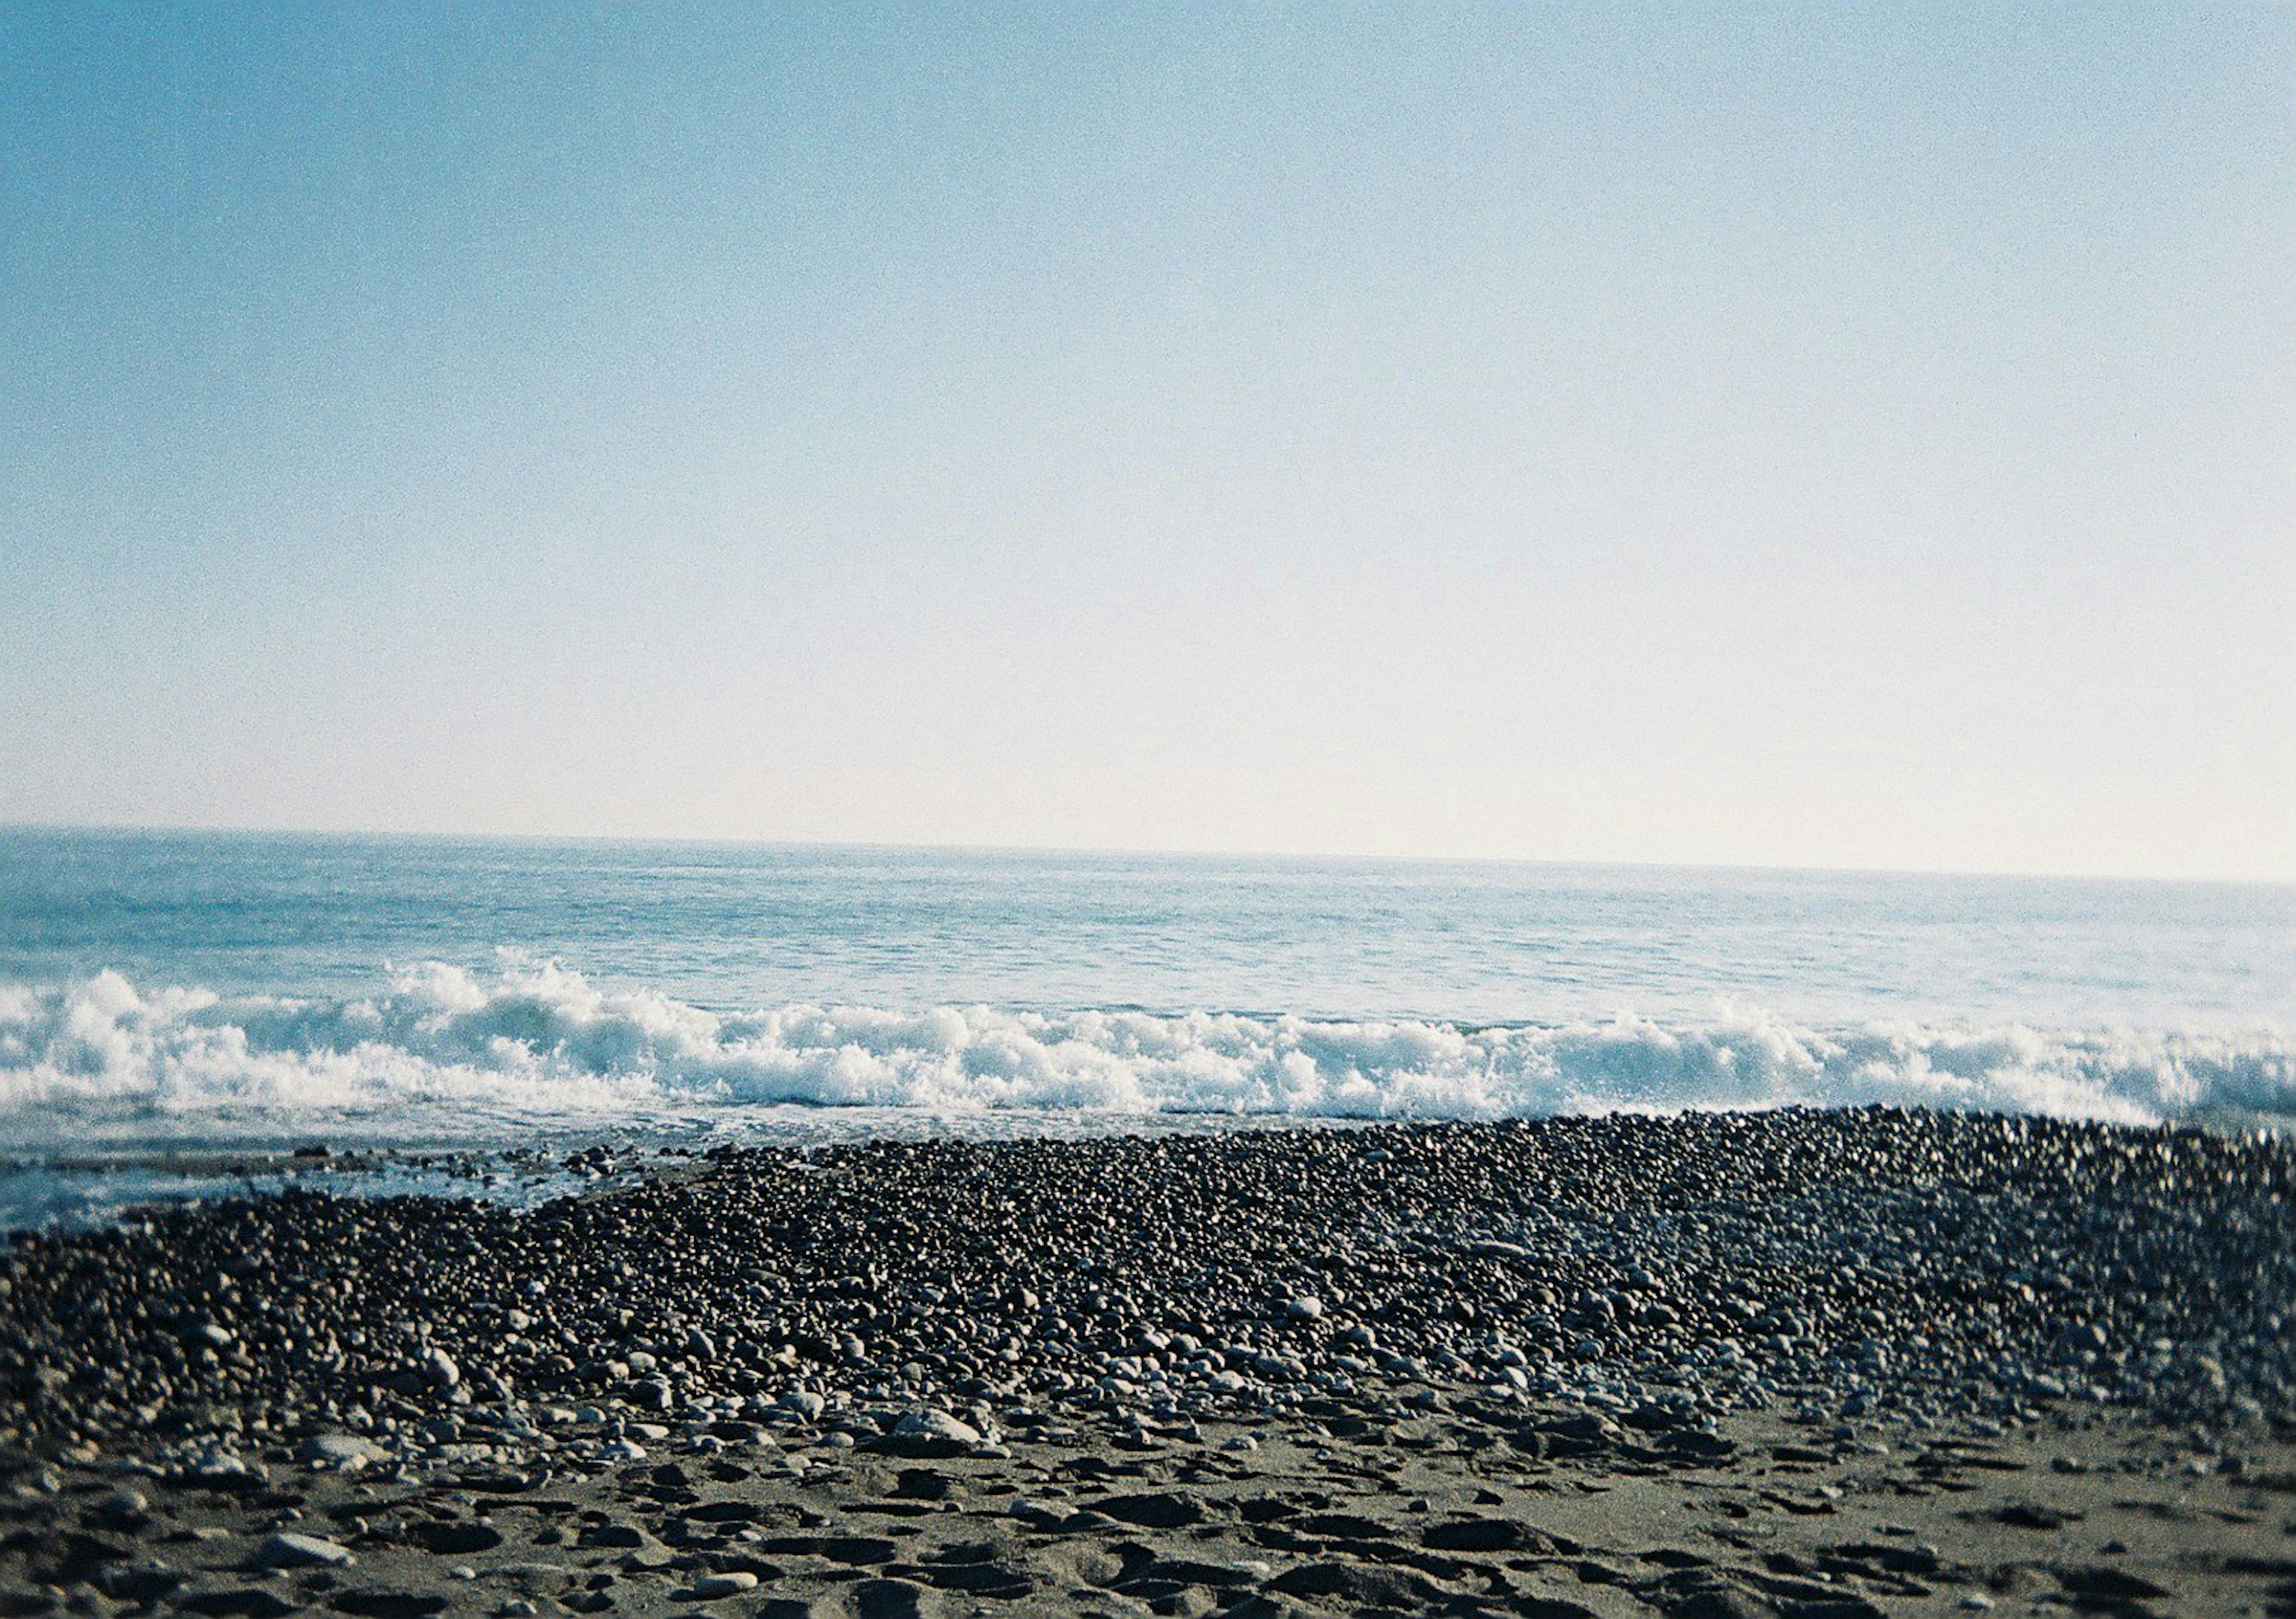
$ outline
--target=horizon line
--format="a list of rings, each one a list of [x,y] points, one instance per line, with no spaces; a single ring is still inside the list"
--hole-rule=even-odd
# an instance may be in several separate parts
[[[2296,889],[2296,876],[2101,873],[2069,871],[2005,871],[1968,867],[1925,867],[1587,857],[1374,852],[1305,852],[1256,848],[914,841],[738,835],[471,830],[426,829],[17,820],[0,814],[0,834],[23,832],[215,836],[551,844],[652,845],[926,853],[1225,860],[1311,864],[1391,864],[1544,867],[1856,877],[1928,878]]]

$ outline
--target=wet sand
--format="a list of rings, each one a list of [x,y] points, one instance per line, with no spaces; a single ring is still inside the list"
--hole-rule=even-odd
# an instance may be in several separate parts
[[[2296,1612],[2296,1151],[2257,1139],[1879,1111],[736,1152],[518,1214],[478,1203],[300,1195],[155,1213],[120,1230],[22,1241],[0,1263],[0,1585],[7,1611],[407,1614],[1451,1613],[1854,1615],[1998,1608],[2131,1614]]]

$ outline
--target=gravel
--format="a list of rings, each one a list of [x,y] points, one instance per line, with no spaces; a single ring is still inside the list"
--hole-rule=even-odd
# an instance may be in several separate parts
[[[308,1194],[146,1213],[110,1231],[19,1236],[0,1263],[0,1447],[160,1456],[180,1468],[344,1468],[395,1458],[637,1457],[673,1433],[756,1445],[781,1429],[836,1431],[865,1449],[903,1439],[963,1447],[1084,1421],[1132,1432],[1177,1431],[1214,1414],[1306,1423],[1327,1402],[1570,1402],[1639,1434],[1693,1434],[1715,1412],[1784,1405],[1871,1425],[2013,1424],[2084,1403],[2188,1425],[2296,1424],[2296,1150],[2276,1140],[1874,1108],[991,1142],[879,1142],[810,1149],[723,1149],[688,1167],[519,1213],[477,1203]]]

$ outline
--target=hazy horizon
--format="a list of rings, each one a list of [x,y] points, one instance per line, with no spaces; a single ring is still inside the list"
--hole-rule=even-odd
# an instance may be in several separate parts
[[[490,831],[417,827],[396,828],[30,821],[0,821],[0,837],[7,834],[398,841],[441,844],[472,843],[692,846],[707,848],[967,855],[996,855],[1253,863],[1319,865],[1482,866],[1791,876],[1895,878],[2112,884],[2155,884],[2199,887],[2284,889],[2296,887],[2296,879],[2120,874],[2072,871],[2025,871],[1586,858],[1582,859],[1413,852],[1314,852],[1253,847],[1173,847],[838,839],[684,834]]]
[[[2296,7],[1553,6],[575,8],[406,4],[15,6],[0,12],[0,822],[2296,882]]]

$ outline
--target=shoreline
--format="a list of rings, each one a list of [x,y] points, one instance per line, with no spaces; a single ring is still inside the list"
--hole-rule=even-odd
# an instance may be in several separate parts
[[[1763,1107],[1634,1108],[1486,1119],[1389,1118],[1227,1111],[1079,1114],[1020,1109],[945,1114],[918,1108],[816,1106],[744,1125],[693,1116],[665,1123],[605,1119],[531,1130],[518,1146],[447,1133],[380,1138],[323,1128],[190,1142],[166,1136],[17,1148],[0,1154],[0,1255],[17,1239],[95,1231],[164,1208],[192,1208],[302,1190],[360,1199],[410,1196],[489,1202],[521,1213],[649,1176],[668,1176],[724,1150],[796,1155],[879,1143],[979,1145],[1326,1131],[1467,1127],[1496,1129],[1614,1116],[1660,1120],[1711,1114],[1942,1112],[1959,1116],[2020,1118],[2142,1134],[2186,1132],[2237,1141],[2296,1141],[2283,1116],[2220,1106],[2174,1118],[2144,1122],[1875,1104],[1834,1108],[1787,1101]]]
[[[938,1140],[718,1149],[519,1214],[483,1202],[285,1195],[152,1212],[127,1227],[28,1237],[0,1261],[0,1475],[17,1533],[0,1553],[0,1589],[30,1592],[13,1611],[524,1612],[1774,1612],[1814,1619],[2046,1598],[2089,1611],[2234,1611],[2296,1596],[2296,1146],[2201,1132],[1874,1108],[974,1141]]]

